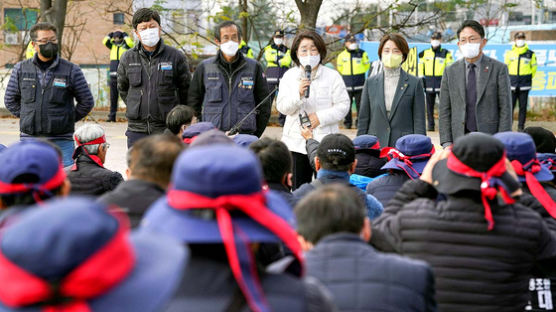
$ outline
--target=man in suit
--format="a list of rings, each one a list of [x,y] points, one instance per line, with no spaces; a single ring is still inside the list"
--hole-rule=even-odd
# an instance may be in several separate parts
[[[483,54],[482,50],[487,43],[483,26],[473,20],[465,20],[457,31],[459,47],[463,57],[445,70],[442,80],[441,86],[439,110],[440,142],[443,147],[450,146],[454,140],[470,132],[482,132],[492,134],[505,131],[511,131],[512,119],[511,94],[510,81],[507,66],[502,63]]]

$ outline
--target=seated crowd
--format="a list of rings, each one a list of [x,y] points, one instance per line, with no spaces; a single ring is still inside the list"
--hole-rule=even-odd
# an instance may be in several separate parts
[[[86,123],[75,131],[74,165],[63,169],[61,151],[47,140],[26,140],[0,149],[0,281],[0,311],[442,311],[551,311],[556,279],[556,144],[552,132],[527,128],[524,133],[468,134],[456,140],[451,148],[436,151],[429,137],[414,134],[400,137],[393,148],[381,148],[377,137],[364,135],[350,139],[342,134],[329,134],[318,143],[305,128],[307,154],[316,174],[313,181],[292,191],[292,157],[284,142],[241,134],[231,138],[206,121],[197,123],[190,109],[178,106],[168,114],[168,129],[165,134],[148,136],[136,142],[127,154],[126,178],[104,167],[109,147],[103,127]]]

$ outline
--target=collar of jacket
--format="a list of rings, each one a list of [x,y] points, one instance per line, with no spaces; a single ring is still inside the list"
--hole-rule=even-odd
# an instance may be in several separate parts
[[[271,44],[271,48],[277,50],[284,52],[284,53],[288,51],[287,50],[288,48],[283,44],[278,47],[273,41]]]
[[[318,247],[319,245],[329,243],[329,242],[344,241],[356,242],[365,243],[358,234],[354,233],[346,232],[335,232],[337,233],[330,234],[320,239],[320,240],[316,245],[315,247]]]
[[[324,65],[323,64],[319,64],[318,68],[317,66],[317,71],[312,73],[311,81],[312,80],[317,80],[320,76],[323,70]],[[300,80],[305,77],[305,69],[300,65],[296,67],[296,68],[298,72],[298,79]]]
[[[164,43],[162,38],[160,38],[159,42],[157,45],[157,47],[153,53],[150,57],[153,58],[157,56],[163,52],[165,44]],[[134,47],[139,53],[141,55],[148,58],[149,57],[142,47],[142,43],[139,41],[135,47]]]
[[[343,171],[337,171],[324,169],[320,169],[317,173],[317,179],[330,180],[338,180],[349,181],[349,176],[351,175],[347,172]]]
[[[228,74],[231,74],[245,62],[245,58],[242,53],[238,50],[236,53],[236,58],[232,62],[232,63],[227,62],[224,58],[221,51],[219,50],[216,57],[216,62],[221,68],[225,69]]]
[[[528,51],[529,49],[528,44],[524,44],[524,46],[520,47],[518,47],[514,44],[513,43],[512,50],[514,51],[518,53],[518,54],[522,54]]]
[[[47,71],[54,69],[59,63],[60,61],[60,56],[58,55],[57,54],[52,63],[46,70]],[[32,61],[34,65],[40,68],[38,57],[38,53],[35,53],[34,57],[33,57]]]

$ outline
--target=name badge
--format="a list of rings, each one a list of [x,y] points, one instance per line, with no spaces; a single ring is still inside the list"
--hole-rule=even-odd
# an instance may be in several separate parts
[[[53,86],[62,88],[66,88],[67,87],[66,83],[66,79],[64,78],[55,78],[53,82]]]
[[[170,71],[171,70],[173,69],[172,63],[160,63],[159,65],[161,70],[165,71],[166,70]]]
[[[253,88],[254,84],[253,78],[251,77],[242,77],[241,80],[241,87],[250,89]]]

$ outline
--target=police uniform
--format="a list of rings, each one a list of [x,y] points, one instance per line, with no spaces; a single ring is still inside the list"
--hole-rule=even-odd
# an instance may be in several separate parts
[[[244,40],[241,40],[239,47],[240,52],[246,57],[252,59],[254,59],[254,54],[252,48],[250,48]]]
[[[512,106],[515,110],[516,103],[519,99],[519,106],[518,129],[523,131],[525,122],[528,102],[528,93],[532,86],[532,81],[537,69],[537,62],[535,54],[532,50],[529,49],[527,44],[521,47],[518,47],[514,44],[509,52],[505,56],[505,63],[507,64],[510,77],[512,93]]]
[[[265,74],[267,78],[267,82],[270,90],[272,90],[279,85],[280,80],[284,74],[290,67],[292,62],[290,50],[283,43],[279,46],[274,43],[265,47],[264,50],[264,58],[267,64]],[[280,126],[284,124],[286,116],[280,113],[279,118]],[[278,90],[276,90],[271,96],[270,103],[273,102]],[[282,36],[284,32],[277,31],[274,36],[281,34]]]
[[[354,98],[356,103],[357,113],[359,113],[360,102],[362,90],[365,82],[365,75],[370,67],[370,62],[367,53],[361,49],[351,50],[345,49],[337,56],[337,68],[343,79],[347,89],[350,100],[350,109],[344,120],[344,124],[347,128],[351,128],[352,122],[352,111],[351,104]]]
[[[419,77],[424,77],[424,81],[426,94],[427,112],[428,130],[433,131],[435,127],[434,114],[434,106],[436,97],[440,91],[442,76],[445,68],[453,63],[453,59],[450,51],[442,48],[440,46],[435,49],[432,47],[419,53],[419,63],[418,65]]]
[[[124,52],[133,47],[134,45],[133,39],[130,38],[126,33],[122,33],[123,40],[122,40],[121,44],[116,44],[114,41],[114,33],[110,33],[110,34],[103,38],[103,43],[110,51],[110,111],[108,121],[115,121],[118,104],[117,74],[117,70],[120,59]]]

